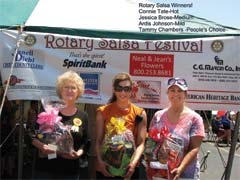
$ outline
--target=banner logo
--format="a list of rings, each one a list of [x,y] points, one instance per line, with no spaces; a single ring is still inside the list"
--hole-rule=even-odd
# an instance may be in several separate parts
[[[25,45],[29,46],[33,46],[36,42],[36,37],[33,35],[27,35],[24,39]]]
[[[218,53],[219,52],[223,51],[224,46],[223,42],[219,40],[216,40],[212,42],[211,47],[213,51]]]

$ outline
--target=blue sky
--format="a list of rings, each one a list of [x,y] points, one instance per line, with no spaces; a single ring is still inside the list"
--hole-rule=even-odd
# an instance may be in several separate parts
[[[179,9],[180,12],[189,14],[212,21],[221,25],[232,27],[240,29],[240,0],[151,0],[151,2],[162,3],[193,3],[193,7],[191,8],[183,8]]]

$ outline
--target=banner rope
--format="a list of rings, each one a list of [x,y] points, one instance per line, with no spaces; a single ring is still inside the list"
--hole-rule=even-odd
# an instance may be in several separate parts
[[[17,39],[17,40],[16,44],[13,58],[11,67],[8,79],[7,80],[6,87],[5,85],[4,93],[3,95],[1,104],[0,109],[0,116],[1,118],[2,111],[4,104],[8,89],[10,84],[11,78],[13,71],[13,70],[15,63],[18,52],[20,45],[21,42],[23,37],[23,33],[24,25],[22,25],[18,27],[18,35],[16,39]],[[13,37],[12,35],[8,34],[6,35]]]

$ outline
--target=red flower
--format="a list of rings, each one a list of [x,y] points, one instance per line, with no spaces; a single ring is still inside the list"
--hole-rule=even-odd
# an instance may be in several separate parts
[[[159,141],[163,139],[163,137],[165,137],[169,135],[169,130],[165,125],[164,127],[160,128],[162,129],[154,128],[149,131],[149,137],[153,139],[155,141]]]

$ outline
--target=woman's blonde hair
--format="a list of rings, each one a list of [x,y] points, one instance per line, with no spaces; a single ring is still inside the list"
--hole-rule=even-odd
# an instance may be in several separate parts
[[[76,84],[78,90],[78,94],[77,98],[81,97],[84,93],[85,88],[85,84],[83,80],[80,76],[80,75],[75,72],[70,70],[71,71],[68,71],[64,73],[57,78],[56,85],[56,92],[60,99],[61,97],[62,99],[61,94],[61,93],[65,84],[70,82]]]

